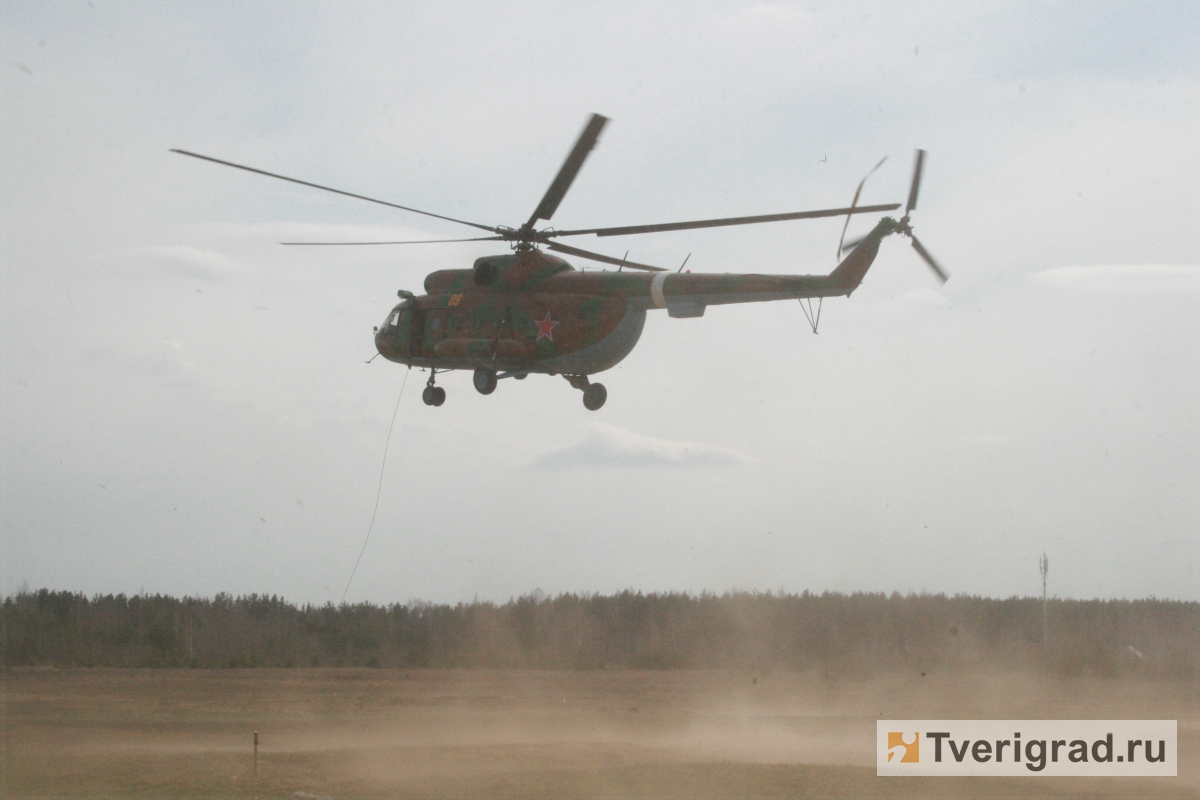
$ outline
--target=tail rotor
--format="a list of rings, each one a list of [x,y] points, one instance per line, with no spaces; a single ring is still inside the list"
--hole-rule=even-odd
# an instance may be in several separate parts
[[[904,215],[898,222],[885,217],[880,236],[897,233],[909,238],[914,249],[920,257],[931,269],[940,282],[944,284],[949,278],[948,274],[915,235],[911,225],[911,214],[917,207],[926,151],[918,149],[915,154],[914,169]],[[873,235],[880,235],[873,232],[850,241],[844,241],[845,227],[839,247],[839,259],[845,251],[852,250]],[[861,182],[855,196],[855,204],[862,187]]]
[[[928,265],[943,284],[949,279],[949,275],[945,271],[936,261],[915,235],[909,234],[914,249],[918,254]]]
[[[913,248],[932,270],[942,284],[948,280],[949,275],[937,262],[912,231],[910,220],[911,212],[916,210],[922,176],[926,151],[918,149],[915,156],[914,170],[904,217],[899,221],[897,232],[910,238]]]
[[[905,217],[909,216],[911,212],[916,209],[923,169],[924,156],[927,152],[918,148],[916,151],[913,176],[910,188],[910,192],[905,210]]]

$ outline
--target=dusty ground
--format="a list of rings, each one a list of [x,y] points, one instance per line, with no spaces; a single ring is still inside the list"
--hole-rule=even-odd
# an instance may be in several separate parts
[[[634,671],[566,672],[506,671],[256,670],[218,671],[13,671],[4,675],[4,762],[0,797],[290,797],[297,791],[342,798],[465,797],[806,797],[810,796],[989,797],[1200,797],[1200,696],[1196,684],[1086,679],[1067,681],[1007,677],[895,676],[858,682],[787,673]],[[1180,720],[1181,775],[1174,779],[955,779],[879,778],[874,775],[874,723],[877,718],[964,718],[1168,718]],[[252,774],[252,730],[260,733],[258,774]]]

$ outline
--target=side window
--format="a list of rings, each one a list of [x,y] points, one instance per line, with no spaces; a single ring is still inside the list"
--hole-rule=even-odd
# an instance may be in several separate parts
[[[449,332],[449,316],[446,311],[434,309],[430,311],[428,315],[427,328],[427,333],[435,341],[444,338]]]

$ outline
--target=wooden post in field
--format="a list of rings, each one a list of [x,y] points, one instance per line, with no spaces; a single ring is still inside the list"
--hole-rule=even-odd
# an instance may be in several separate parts
[[[253,759],[253,774],[257,776],[257,757],[259,738],[257,730],[253,731],[253,748],[254,752]]]

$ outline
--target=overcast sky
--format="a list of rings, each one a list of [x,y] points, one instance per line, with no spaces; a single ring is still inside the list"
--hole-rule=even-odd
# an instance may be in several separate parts
[[[489,225],[519,225],[532,211],[592,111],[612,119],[553,222],[562,229],[846,206],[863,174],[888,155],[865,189],[866,203],[904,201],[915,147],[930,151],[915,229],[952,275],[941,287],[902,239],[889,240],[855,296],[826,302],[816,337],[794,302],[710,308],[700,320],[651,314],[637,350],[607,374],[608,405],[592,414],[563,379],[537,376],[477,395],[467,372],[444,376],[445,406],[421,404],[422,372],[412,372],[398,408],[374,531],[347,600],[501,600],[530,591],[870,590],[1027,595],[1039,592],[1038,556],[1048,554],[1054,595],[1200,599],[1200,314],[1200,14],[1194,4],[732,3],[123,3],[84,1],[0,5],[3,458],[1,591],[45,587],[91,592],[277,593],[296,601],[339,601],[366,535],[404,368],[376,359],[371,335],[403,289],[420,291],[424,275],[503,250],[486,243],[398,248],[282,248],[283,238],[460,237],[470,229],[171,155],[179,147]],[[833,268],[841,219],[577,242],[639,261],[712,272],[821,273]]]

